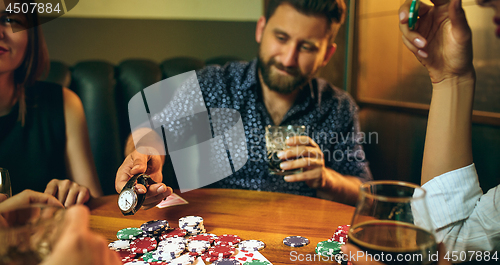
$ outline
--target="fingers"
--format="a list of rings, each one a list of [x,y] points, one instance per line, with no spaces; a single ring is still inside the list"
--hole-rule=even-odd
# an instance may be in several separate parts
[[[164,199],[169,196],[173,192],[171,187],[169,187],[162,183],[155,183],[157,184],[150,185],[146,194],[146,198],[143,204],[143,209],[147,210],[155,206]]]
[[[118,193],[123,189],[127,182],[133,175],[143,173],[148,174],[156,182],[162,182],[162,176],[161,171],[163,163],[162,157],[158,155],[147,155],[134,151],[125,159],[123,163],[118,170],[115,181],[115,188]]]
[[[315,147],[319,146],[315,143],[316,142],[307,136],[293,136],[295,137],[290,137],[290,138],[286,140],[285,144],[289,146],[306,145]]]
[[[301,173],[285,176],[284,179],[287,182],[299,182],[304,181],[312,183],[311,180],[315,180],[321,178],[321,168],[317,168],[311,170],[305,171]]]
[[[310,157],[323,158],[323,153],[319,147],[317,147],[298,145],[300,146],[295,146],[279,152],[277,154],[278,158],[282,160],[287,160],[304,157]]]
[[[324,166],[324,162],[323,158],[316,158],[307,157],[303,158],[281,162],[280,165],[281,169],[285,170],[289,170],[302,168],[311,167],[320,167]]]
[[[0,212],[5,212],[14,210],[19,209],[32,204],[43,204],[47,205],[63,207],[63,205],[53,196],[49,194],[45,193],[36,192],[31,190],[24,190],[24,191],[0,203]]]
[[[60,180],[54,179],[49,182],[46,189],[44,193],[50,194],[57,197],[60,202],[66,207],[77,204],[82,204],[86,202],[90,199],[90,193],[87,187],[81,186],[77,183],[70,180]]]
[[[449,7],[449,16],[452,26],[452,33],[454,37],[459,42],[463,42],[468,41],[471,37],[471,31],[467,21],[464,9],[462,7],[462,0],[451,0]]]

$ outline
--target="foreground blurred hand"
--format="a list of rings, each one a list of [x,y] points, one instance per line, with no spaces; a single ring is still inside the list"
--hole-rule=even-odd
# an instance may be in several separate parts
[[[451,262],[448,261],[444,259],[445,254],[446,250],[444,244],[440,243],[438,246],[438,261],[437,265],[451,265]],[[376,261],[368,260],[367,259],[365,254],[362,258],[360,254],[360,259],[358,260],[351,260],[352,265],[384,265],[384,263]],[[349,257],[353,253],[361,252],[361,250],[355,246],[350,244],[345,245],[341,247],[343,253],[344,253]],[[357,257],[357,254],[353,254],[352,256]]]
[[[4,194],[0,194],[0,227],[8,227],[18,223],[18,220],[28,220],[33,213],[27,210],[25,211],[16,211],[18,210],[34,204],[39,204],[53,206],[64,207],[56,198],[51,195],[30,190],[25,190],[9,198]]]
[[[66,207],[68,207],[77,204],[83,204],[89,201],[90,197],[90,193],[87,187],[82,186],[77,183],[72,181],[68,179],[63,180],[53,179],[48,183],[46,188],[44,192],[51,195],[55,197]]]
[[[42,264],[49,265],[64,265],[68,264],[77,265],[97,265],[104,264],[108,265],[115,264],[120,265],[122,264],[117,253],[108,248],[106,240],[101,236],[90,231],[89,226],[89,211],[85,206],[77,205],[66,210],[64,223],[61,235],[52,252],[44,261]]]
[[[157,154],[158,152],[153,148],[151,148],[146,152],[145,149],[141,153],[136,150],[131,153],[127,156],[117,172],[115,182],[115,188],[118,193],[123,189],[129,179],[136,174],[144,173],[150,176],[156,183],[149,186],[147,190],[143,185],[137,184],[135,188],[140,195],[146,193],[146,198],[143,204],[143,209],[148,209],[155,206],[173,192],[171,187],[169,187],[162,183],[163,177],[162,175],[163,157]],[[148,155],[144,154],[144,153],[148,153]]]

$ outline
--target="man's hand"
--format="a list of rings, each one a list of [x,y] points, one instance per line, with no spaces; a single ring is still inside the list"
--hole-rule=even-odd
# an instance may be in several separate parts
[[[142,148],[140,153],[136,150],[131,153],[127,156],[117,172],[115,182],[115,189],[119,194],[129,179],[136,174],[140,174],[143,173],[149,175],[156,183],[149,186],[146,192],[146,187],[140,184],[136,184],[135,188],[140,195],[146,193],[146,198],[143,205],[144,210],[154,207],[161,201],[167,197],[173,192],[171,188],[162,183],[163,178],[162,174],[163,158],[162,156],[158,155],[155,149],[152,148],[147,152]],[[147,155],[143,153],[148,153]]]
[[[89,210],[85,207],[81,205],[70,207],[66,212],[61,234],[51,254],[46,258],[42,264],[59,265],[73,264],[78,265],[113,265],[111,264],[121,265],[122,263],[119,258],[118,254],[108,248],[106,240],[101,236],[90,231],[89,226]]]
[[[315,142],[309,136],[296,136],[287,139],[286,144],[292,148],[290,148],[280,152],[276,155],[282,160],[284,160],[280,165],[281,169],[286,170],[290,170],[303,168],[304,172],[288,176],[285,176],[285,181],[292,182],[305,181],[308,186],[315,189],[323,189],[328,186],[328,182],[323,152]]]
[[[32,213],[29,211],[19,211],[20,209],[25,208],[33,204],[40,204],[52,206],[63,207],[63,205],[56,198],[51,195],[44,193],[37,192],[30,190],[25,190],[20,193],[4,200],[0,202],[0,227],[7,227],[16,224],[18,220],[27,220]]]
[[[435,6],[430,6],[423,3],[420,4],[419,17],[415,31],[410,31],[408,25],[409,11],[412,0],[407,0],[400,8],[399,12],[400,20],[399,26],[402,33],[403,42],[416,57],[428,70],[433,83],[438,83],[446,79],[452,78],[456,76],[462,76],[473,71],[472,58],[472,44],[471,31],[466,19],[464,10],[462,9],[460,0],[432,0]]]
[[[48,183],[44,192],[58,198],[59,201],[67,207],[77,204],[83,204],[89,201],[90,197],[90,193],[87,187],[82,186],[77,183],[67,179],[63,180],[53,179]]]

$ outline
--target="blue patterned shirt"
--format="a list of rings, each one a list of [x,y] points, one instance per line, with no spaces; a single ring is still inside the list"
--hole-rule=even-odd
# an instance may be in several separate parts
[[[228,108],[237,110],[241,115],[246,138],[248,154],[248,160],[244,166],[233,174],[208,186],[212,188],[222,188],[243,189],[280,192],[309,196],[316,196],[316,190],[311,188],[304,182],[289,183],[284,181],[283,176],[269,174],[266,155],[265,134],[265,126],[274,124],[264,104],[261,93],[261,89],[257,73],[257,59],[250,62],[232,62],[222,66],[208,66],[196,72],[204,103],[207,108]],[[307,135],[313,139],[320,147],[324,153],[325,165],[343,175],[357,176],[363,181],[371,180],[372,178],[361,144],[366,140],[366,135],[360,132],[356,105],[352,98],[345,92],[333,86],[322,79],[315,78],[299,92],[296,101],[283,118],[280,125],[305,125]],[[157,117],[158,121],[164,121],[167,114]],[[169,129],[177,134],[182,134],[179,130]],[[192,104],[199,105],[199,101]]]

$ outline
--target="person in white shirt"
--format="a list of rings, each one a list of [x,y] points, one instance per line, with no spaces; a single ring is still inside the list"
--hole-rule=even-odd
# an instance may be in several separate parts
[[[434,7],[421,2],[418,25],[415,31],[410,31],[408,27],[408,17],[411,0],[407,0],[400,8],[400,29],[403,35],[403,42],[408,48],[427,69],[431,79],[433,88],[425,144],[421,183],[428,193],[428,205],[433,225],[436,230],[437,241],[445,244],[447,251],[477,251],[482,254],[499,255],[500,245],[500,185],[493,188],[483,195],[473,162],[471,138],[471,121],[476,77],[472,59],[472,34],[463,9],[461,0],[432,0]],[[495,34],[500,38],[500,0],[477,0],[479,5],[493,8],[495,12],[494,22],[499,25]],[[347,245],[342,249],[347,252],[359,250],[351,245]],[[380,264],[374,262],[354,261],[353,264]]]

